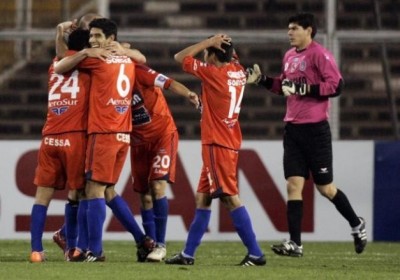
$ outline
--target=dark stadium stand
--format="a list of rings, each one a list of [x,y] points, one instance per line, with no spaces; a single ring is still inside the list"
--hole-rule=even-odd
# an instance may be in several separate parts
[[[317,0],[302,1],[290,0],[277,1],[241,0],[191,0],[145,1],[110,0],[110,16],[123,29],[133,28],[182,29],[219,29],[256,30],[285,29],[287,17],[298,11],[310,11],[316,14],[320,22],[319,30],[325,29],[323,1]],[[392,132],[389,105],[383,81],[379,44],[364,44],[341,44],[340,66],[346,83],[344,94],[340,97],[340,139],[367,139],[388,140],[392,139]],[[31,60],[28,65],[0,87],[0,139],[39,139],[46,111],[47,69],[53,54],[52,42],[42,42],[35,46]],[[244,139],[281,139],[285,106],[285,99],[267,93],[261,88],[253,86],[248,88],[242,106],[241,121]],[[166,74],[182,82],[195,91],[200,92],[200,85],[198,81],[183,73],[173,59],[173,54],[185,45],[180,44],[134,43],[147,57],[149,65],[158,71]],[[271,74],[279,74],[282,56],[288,48],[288,44],[273,44],[264,45],[259,44],[253,45],[237,44],[242,64],[249,66],[256,62],[260,64],[264,71]],[[370,0],[338,0],[337,25],[339,29],[375,29],[373,7]],[[200,115],[183,99],[167,92],[166,95],[180,132],[182,139],[199,139],[199,123]],[[35,14],[34,26],[52,29],[59,20],[60,8],[58,1],[33,1],[36,14],[45,11],[46,16]],[[400,29],[400,9],[398,1],[381,0],[382,23],[385,29]],[[393,44],[387,46],[392,78],[393,92],[398,94],[400,89],[400,46]],[[6,57],[12,57],[13,47],[2,47],[6,43],[0,40],[3,68]],[[79,1],[72,1],[74,7],[79,6]],[[14,7],[8,7],[8,13],[12,13]],[[397,98],[399,110],[400,98]]]

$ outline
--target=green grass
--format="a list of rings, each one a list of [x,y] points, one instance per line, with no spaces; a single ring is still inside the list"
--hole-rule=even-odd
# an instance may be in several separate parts
[[[29,241],[0,241],[0,279],[95,279],[119,280],[124,279],[136,279],[140,280],[151,279],[205,279],[209,280],[228,279],[232,280],[241,279],[336,279],[383,279],[387,280],[400,279],[400,243],[386,243],[370,242],[367,246],[366,250],[361,256],[354,253],[352,244],[348,242],[304,242],[304,258],[292,258],[276,256],[269,249],[270,242],[261,242],[267,257],[267,267],[240,267],[234,265],[242,260],[246,252],[241,242],[204,242],[198,249],[194,266],[172,266],[161,263],[137,263],[135,259],[135,249],[133,242],[121,241],[108,241],[103,243],[107,259],[105,263],[71,263],[65,262],[59,249],[49,241],[44,242],[48,259],[46,263],[34,264],[28,263],[28,258],[30,247]],[[168,257],[181,250],[184,242],[168,242]]]

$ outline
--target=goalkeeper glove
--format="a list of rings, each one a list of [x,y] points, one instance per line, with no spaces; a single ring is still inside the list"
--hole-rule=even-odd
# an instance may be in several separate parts
[[[307,94],[308,92],[308,88],[307,84],[303,83],[296,83],[287,79],[284,79],[282,82],[281,86],[284,96],[297,95],[303,96]]]
[[[249,67],[246,69],[247,77],[246,83],[249,84],[258,84],[260,81],[262,77],[261,71],[259,66],[258,64],[254,64],[253,67]]]

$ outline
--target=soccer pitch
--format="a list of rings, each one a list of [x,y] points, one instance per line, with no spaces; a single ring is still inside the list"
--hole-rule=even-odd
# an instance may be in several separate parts
[[[44,241],[48,262],[36,264],[29,263],[28,258],[30,250],[29,241],[22,241],[2,240],[0,244],[0,279],[109,279],[113,280],[128,279],[205,279],[209,280],[226,279],[234,280],[239,279],[355,279],[383,279],[387,280],[400,279],[400,243],[378,242],[369,242],[363,254],[358,255],[354,252],[352,242],[304,242],[304,258],[293,258],[277,256],[268,248],[275,242],[260,242],[267,258],[267,265],[263,267],[244,267],[236,266],[246,254],[244,246],[239,242],[203,242],[197,252],[194,266],[166,265],[162,263],[136,263],[136,249],[133,242],[121,241],[107,241],[103,243],[107,262],[101,263],[73,263],[65,262],[59,248],[50,241]],[[183,248],[184,242],[167,242],[167,256],[169,257]]]

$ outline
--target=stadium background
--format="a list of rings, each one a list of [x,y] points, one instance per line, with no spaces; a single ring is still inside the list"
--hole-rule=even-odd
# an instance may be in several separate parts
[[[399,0],[324,0],[263,0],[179,0],[155,1],[100,0],[2,0],[0,5],[0,134],[2,153],[0,174],[2,182],[10,182],[11,186],[0,191],[0,223],[7,221],[6,225],[14,225],[15,216],[8,220],[8,209],[4,207],[6,198],[14,196],[6,191],[18,192],[17,165],[29,150],[21,148],[15,153],[12,147],[37,146],[46,111],[47,93],[47,68],[54,54],[54,36],[57,23],[75,18],[87,12],[95,12],[111,18],[119,25],[119,39],[131,43],[146,55],[150,66],[182,82],[198,93],[201,85],[190,76],[183,73],[171,57],[175,52],[185,46],[218,32],[223,32],[232,36],[243,65],[249,66],[257,61],[268,74],[279,74],[282,57],[288,47],[286,36],[286,23],[288,16],[299,11],[310,11],[317,15],[319,26],[317,40],[321,42],[335,54],[346,83],[343,95],[333,100],[332,117],[332,133],[339,145],[342,140],[350,144],[341,151],[347,152],[355,167],[343,171],[349,186],[353,183],[352,178],[365,176],[371,179],[369,191],[362,185],[353,190],[355,200],[364,200],[363,193],[371,192],[371,215],[374,221],[370,230],[376,240],[400,240],[399,220],[400,208],[396,202],[400,199],[399,180],[399,135],[398,120],[400,77],[400,6]],[[245,141],[256,140],[266,144],[281,140],[285,100],[265,93],[262,88],[248,87],[243,103],[240,120]],[[177,123],[184,145],[199,138],[199,114],[182,98],[167,94],[167,99]],[[365,172],[370,171],[374,174],[357,174],[358,161],[351,152],[365,140],[372,148],[365,149],[370,155]],[[32,200],[27,200],[26,208],[30,208]],[[283,183],[276,179],[282,190]],[[24,212],[17,209],[12,213]],[[189,166],[184,167],[192,173]]]

